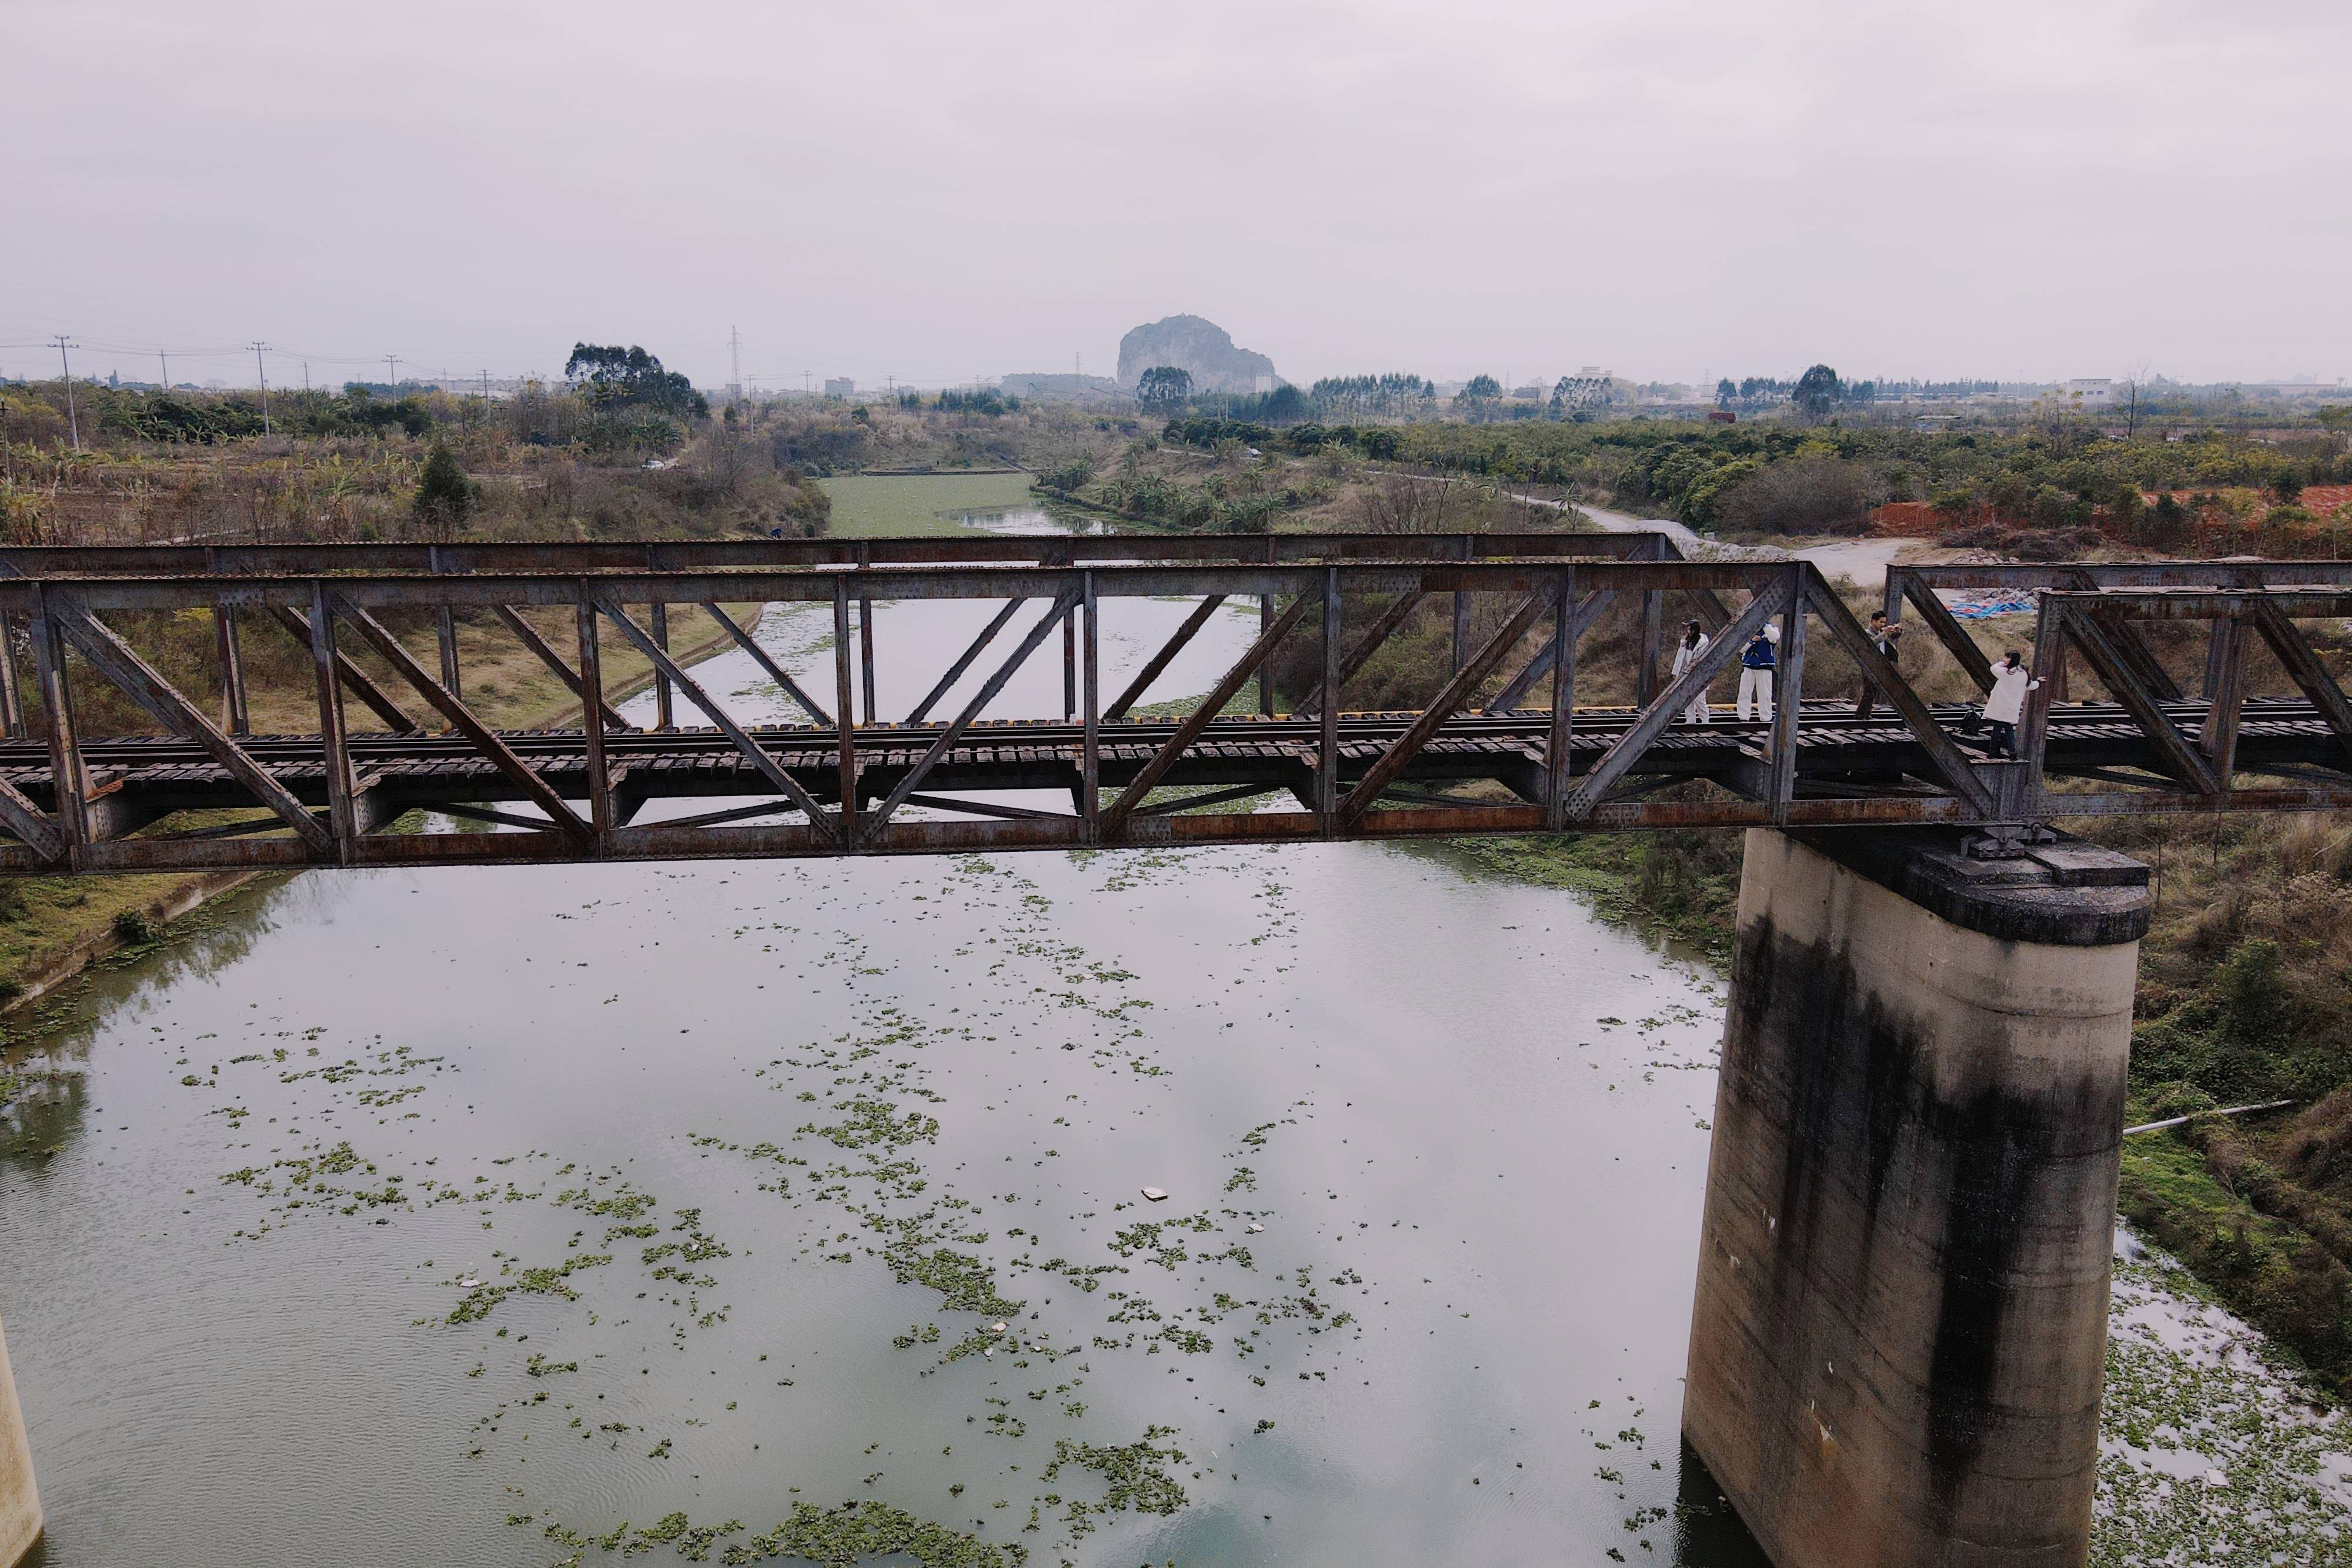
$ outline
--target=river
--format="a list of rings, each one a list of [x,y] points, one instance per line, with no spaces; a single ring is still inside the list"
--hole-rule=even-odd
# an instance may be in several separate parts
[[[1436,850],[1339,844],[1115,854],[309,873],[213,908],[152,954],[98,972],[12,1060],[39,1081],[0,1127],[0,1300],[51,1525],[47,1566],[618,1563],[631,1548],[716,1562],[898,1545],[927,1564],[1197,1564],[1759,1563],[1675,1435],[1722,999],[1708,968],[1600,920],[1576,895],[1479,877]],[[882,706],[910,706],[989,607],[882,609]],[[1198,692],[1255,632],[1254,610],[1220,617],[1156,695]],[[1113,689],[1186,606],[1120,605],[1103,639]],[[829,612],[764,617],[761,642],[798,669],[828,668]],[[751,715],[781,710],[751,661],[735,653],[699,668]],[[1057,712],[1061,674],[1050,643],[994,712]]]

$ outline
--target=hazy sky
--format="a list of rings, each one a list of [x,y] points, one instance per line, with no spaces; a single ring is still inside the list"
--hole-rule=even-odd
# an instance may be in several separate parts
[[[273,342],[272,382],[354,377],[398,352],[404,371],[555,371],[576,339],[641,343],[706,385],[727,380],[729,329],[740,327],[745,371],[773,386],[809,372],[939,384],[1020,370],[1110,370],[1124,329],[1176,311],[1208,315],[1294,378],[1380,370],[1548,379],[1590,362],[1643,379],[1782,373],[1824,359],[1845,373],[2026,378],[2157,371],[2191,379],[2352,376],[2352,5],[2344,0],[1453,0],[1426,4],[261,4],[5,0],[0,6],[0,89],[10,110],[7,219],[0,233],[0,374],[39,373],[44,337],[74,333],[78,371],[153,376],[152,347],[174,348],[173,379],[252,379],[248,339]]]

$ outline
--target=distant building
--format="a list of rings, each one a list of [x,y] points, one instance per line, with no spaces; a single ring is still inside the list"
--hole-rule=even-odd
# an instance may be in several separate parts
[[[2113,402],[2114,392],[2113,383],[2110,378],[2081,378],[2067,381],[2062,384],[2061,392],[2071,400],[2079,400],[2084,405],[2105,405]]]
[[[827,378],[824,384],[824,395],[845,398],[854,396],[856,390],[853,378]]]
[[[1735,412],[1726,409],[1713,409],[1708,412],[1706,416],[1709,423],[1730,424],[1736,423],[1738,418]]]

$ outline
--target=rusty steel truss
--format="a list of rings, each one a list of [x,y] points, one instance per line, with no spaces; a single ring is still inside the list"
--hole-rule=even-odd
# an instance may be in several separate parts
[[[1987,663],[1937,596],[1937,588],[2021,587],[2038,594],[2034,691],[2012,759],[1993,757],[1968,704],[1930,701],[1916,687],[1918,655],[1894,663],[1808,563],[1683,561],[1661,535],[1042,537],[708,543],[0,549],[0,871],[20,873],[921,852],[1763,825],[1962,824],[2000,853],[2055,817],[2352,805],[2352,709],[2301,622],[2352,613],[2352,567],[2304,563],[1897,570],[1889,609],[1916,608],[1960,669],[1987,685]],[[501,732],[467,705],[455,629],[459,614],[495,619],[581,699],[576,728]],[[873,605],[959,599],[1001,605],[975,640],[935,652],[939,681],[904,718],[877,712]],[[1335,695],[1428,598],[1454,610],[1451,678],[1422,711],[1349,712]],[[709,620],[777,685],[805,723],[745,723],[667,652],[672,618]],[[316,688],[317,728],[299,735],[247,734],[243,638],[285,633],[306,652]],[[1254,643],[1185,714],[1137,715],[1138,701],[1224,603],[1257,606]],[[1167,643],[1117,692],[1103,689],[1097,646],[1107,605],[1172,595],[1198,601]],[[134,643],[152,612],[210,613],[220,711],[178,689]],[[1780,703],[1770,721],[1685,723],[1767,623],[1778,625]],[[750,602],[829,606],[830,669],[790,671],[722,606]],[[1577,706],[1580,650],[1610,614],[1632,633],[1631,706]],[[1051,640],[1062,643],[1062,716],[1008,722],[981,716]],[[2206,690],[2183,695],[2141,631],[2150,620],[2210,622]],[[631,728],[609,700],[601,654],[615,637],[653,666],[656,723]],[[119,691],[155,726],[141,735],[84,737],[75,723],[76,685],[95,679]],[[1664,673],[1668,601],[1707,626],[1713,641],[1678,676]],[[1267,662],[1288,643],[1311,652],[1309,691],[1276,713]],[[1808,643],[1825,636],[1853,670],[1844,692],[1806,692]],[[437,629],[435,668],[386,628],[386,617]],[[2250,692],[2248,654],[2259,642],[2291,690]],[[2060,685],[2073,656],[2103,688],[2096,700],[2066,700]],[[561,649],[520,612],[565,611]],[[730,802],[641,821],[650,806]],[[1471,604],[1500,607],[1474,639]],[[1255,680],[1259,712],[1234,708]],[[680,698],[705,725],[674,723]]]

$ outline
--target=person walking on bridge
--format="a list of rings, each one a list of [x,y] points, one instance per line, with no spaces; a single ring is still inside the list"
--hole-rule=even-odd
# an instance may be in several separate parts
[[[2022,664],[2021,654],[2014,649],[2006,652],[2002,664],[1996,667],[1994,683],[1984,702],[1980,717],[1991,728],[1990,755],[1997,758],[2018,758],[2014,737],[2027,694],[2041,685]]]
[[[1699,658],[1711,643],[1697,620],[1685,622],[1683,638],[1676,647],[1672,672],[1674,678],[1679,680]],[[1702,689],[1686,706],[1684,715],[1685,721],[1695,725],[1706,725],[1712,721],[1706,691]]]
[[[1741,674],[1736,709],[1738,721],[1748,722],[1752,713],[1768,724],[1773,717],[1773,686],[1779,628],[1769,621],[1750,642],[1741,655]]]

